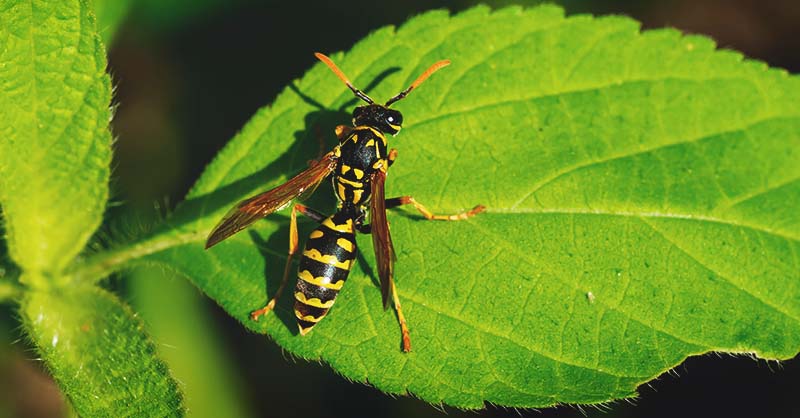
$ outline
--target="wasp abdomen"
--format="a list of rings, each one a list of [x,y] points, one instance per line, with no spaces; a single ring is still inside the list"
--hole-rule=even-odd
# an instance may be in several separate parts
[[[323,221],[320,226],[311,233],[305,247],[298,271],[298,279],[294,294],[295,298],[294,309],[301,335],[304,335],[325,316],[333,305],[338,294],[348,276],[350,269],[355,259],[357,250],[355,240],[353,220],[341,213],[337,213]]]

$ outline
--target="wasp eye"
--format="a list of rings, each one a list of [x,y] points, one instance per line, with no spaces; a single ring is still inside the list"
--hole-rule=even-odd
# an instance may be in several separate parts
[[[398,126],[402,125],[402,117],[399,113],[394,111],[390,111],[389,114],[386,115],[384,119],[387,123],[393,125]]]

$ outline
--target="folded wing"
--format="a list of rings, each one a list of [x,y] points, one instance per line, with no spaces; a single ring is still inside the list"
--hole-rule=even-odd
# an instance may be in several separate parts
[[[278,187],[240,202],[226,214],[210,233],[205,244],[206,249],[244,229],[256,221],[265,217],[277,210],[286,206],[292,200],[302,195],[310,194],[335,168],[337,159],[333,152],[329,152],[313,165]]]
[[[371,232],[374,250],[376,257],[383,301],[384,309],[388,308],[391,294],[393,275],[393,267],[396,257],[392,242],[389,226],[386,214],[385,195],[385,185],[386,173],[380,170],[376,170],[371,177],[372,190],[371,191],[370,214]]]

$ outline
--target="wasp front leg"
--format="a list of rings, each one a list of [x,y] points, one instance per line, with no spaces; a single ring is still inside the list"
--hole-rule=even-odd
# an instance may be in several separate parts
[[[326,217],[322,214],[301,204],[295,204],[292,209],[290,217],[289,245],[289,249],[287,258],[281,283],[274,296],[269,300],[265,306],[257,310],[253,311],[250,315],[251,320],[256,321],[262,316],[267,314],[273,309],[277,301],[280,297],[284,289],[289,277],[291,266],[291,262],[299,247],[299,240],[297,228],[297,211],[318,222],[322,222]]]
[[[439,215],[432,212],[423,205],[417,201],[411,196],[402,196],[400,197],[392,198],[386,200],[386,208],[389,209],[404,205],[411,204],[428,220],[436,220],[453,221],[464,220],[483,212],[486,206],[478,205],[467,211],[457,213],[448,215]]]
[[[386,199],[385,203],[386,209],[389,209],[404,205],[411,204],[428,220],[439,220],[452,221],[463,220],[473,216],[485,210],[485,206],[481,205],[476,206],[470,210],[450,215],[438,215],[433,213],[420,203],[415,200],[412,196],[402,196],[389,199]],[[396,149],[391,149],[387,158],[389,167],[393,164],[398,154]]]

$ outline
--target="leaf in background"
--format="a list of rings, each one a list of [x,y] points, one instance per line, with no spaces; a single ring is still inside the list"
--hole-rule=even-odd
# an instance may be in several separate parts
[[[235,368],[224,349],[223,339],[217,330],[199,292],[188,282],[158,267],[133,269],[127,281],[133,306],[145,322],[145,329],[159,345],[161,357],[177,380],[181,382],[184,390],[186,407],[194,418],[243,418],[249,416],[242,400],[241,382],[237,381],[232,372]]]
[[[0,276],[0,304],[4,303],[4,302],[18,298],[21,293],[20,288],[16,285],[14,283],[8,282],[3,279],[1,274]]]
[[[155,346],[144,334],[143,325],[130,309],[109,293],[98,288],[79,287],[61,292],[27,292],[21,306],[20,313],[27,332],[33,340],[53,375],[79,415],[86,417],[157,416],[177,416],[183,413],[182,398],[164,363],[157,358]]]
[[[416,17],[398,29],[382,28],[334,59],[358,87],[379,81],[369,95],[386,99],[403,88],[431,63],[447,57],[454,63],[395,106],[405,113],[406,129],[390,143],[400,154],[387,179],[388,195],[410,194],[442,214],[484,204],[488,212],[459,223],[427,222],[408,209],[389,213],[399,260],[395,269],[398,289],[411,329],[413,353],[403,355],[394,313],[382,309],[369,236],[358,237],[362,255],[330,315],[305,338],[297,335],[288,295],[266,319],[256,323],[247,316],[278,288],[287,245],[287,217],[276,214],[208,251],[202,249],[206,234],[235,201],[286,181],[316,155],[315,128],[328,131],[350,117],[336,110],[353,97],[321,63],[254,117],[210,165],[162,232],[89,263],[87,272],[94,273],[142,255],[180,271],[247,327],[268,334],[293,354],[325,361],[347,378],[372,384],[384,391],[467,408],[481,407],[485,401],[507,406],[538,407],[562,403],[596,403],[634,395],[636,388],[693,355],[714,351],[752,352],[765,359],[789,359],[800,350],[800,169],[800,79],[728,51],[717,51],[710,40],[665,29],[640,33],[638,23],[624,17],[565,17],[557,7],[492,11],[482,6],[452,17],[438,11]],[[329,189],[320,187],[313,207],[333,211]]]
[[[1,0],[0,5],[0,97],[0,139],[0,203],[3,207],[10,255],[32,281],[43,275],[59,273],[81,250],[101,221],[108,192],[111,135],[107,127],[110,117],[110,82],[106,70],[105,52],[96,34],[90,8],[78,1],[32,1],[24,2]]]
[[[188,2],[181,0],[136,0],[135,9],[135,14],[139,19],[141,24],[152,26],[161,29],[171,29],[191,21],[195,19],[210,15],[224,13],[227,9],[234,8],[239,4],[245,2],[242,0],[195,0]]]
[[[104,43],[108,46],[112,44],[118,28],[125,18],[132,6],[133,0],[93,0],[93,4],[96,17],[97,31]]]

